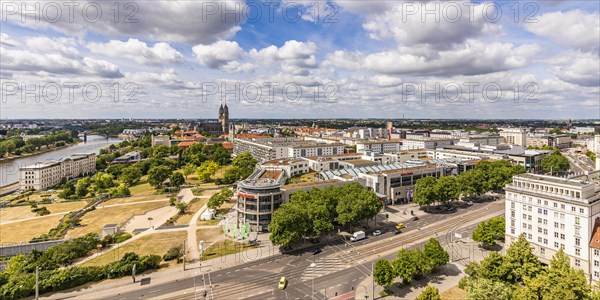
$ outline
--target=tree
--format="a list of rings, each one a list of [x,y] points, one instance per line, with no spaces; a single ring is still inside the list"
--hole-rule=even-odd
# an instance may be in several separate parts
[[[177,203],[176,207],[178,211],[178,213],[182,215],[186,213],[188,207],[186,206],[188,205],[182,202],[178,202],[180,203]]]
[[[155,158],[162,158],[166,157],[169,153],[169,149],[168,147],[164,145],[162,145],[154,147],[152,156]]]
[[[486,187],[485,181],[482,180],[484,177],[481,170],[477,170],[473,169],[462,173],[456,178],[460,187],[460,191],[463,195],[468,196],[478,196],[488,191]]]
[[[142,175],[142,171],[138,168],[134,166],[129,166],[121,170],[121,174],[118,179],[128,186],[130,186],[136,183],[141,179]]]
[[[438,240],[434,238],[431,238],[425,243],[423,252],[424,256],[428,259],[429,264],[432,268],[443,266],[449,262],[449,255],[443,248],[440,244]]]
[[[498,300],[508,300],[512,299],[512,291],[511,287],[504,283],[484,278],[479,278],[467,281],[466,289],[467,291],[467,296],[469,300],[491,299]]]
[[[397,254],[397,258],[393,262],[394,269],[394,273],[404,281],[409,283],[411,281],[412,277],[417,271],[417,267],[414,263],[414,260],[411,253],[405,249],[400,249]]]
[[[208,204],[207,202],[207,207],[212,209],[216,209],[219,207],[224,203],[225,199],[225,197],[220,193],[219,193],[212,195],[209,199]]]
[[[381,259],[376,262],[374,266],[374,280],[378,285],[386,287],[393,285],[395,281],[396,276],[393,265],[386,259]]]
[[[115,178],[111,175],[106,173],[98,172],[92,179],[96,189],[100,191],[108,189],[115,186],[114,179]]]
[[[563,172],[568,170],[570,165],[569,160],[558,152],[545,157],[541,161],[541,165],[542,169],[546,172],[553,172],[551,173],[559,172]]]
[[[152,186],[157,187],[161,186],[164,181],[168,178],[170,177],[172,172],[170,168],[166,166],[155,166],[150,168],[148,172],[148,183]]]
[[[238,155],[233,159],[232,164],[235,167],[239,168],[241,175],[240,173],[241,178],[246,178],[252,174],[256,165],[257,161],[252,157],[250,153],[246,152]]]
[[[416,299],[417,300],[440,300],[442,299],[439,294],[439,290],[436,288],[429,285],[427,285],[423,291],[419,295]]]
[[[508,247],[503,263],[507,264],[507,268],[511,270],[508,280],[513,283],[521,281],[525,277],[530,278],[534,277],[542,271],[541,264],[537,258],[532,252],[532,247],[522,234]]]
[[[185,183],[185,179],[182,173],[178,172],[173,172],[169,178],[171,186],[176,187],[178,187]]]
[[[60,194],[59,192],[59,197],[64,199],[68,199],[73,195],[75,194],[75,187],[73,183],[69,181],[63,185],[63,189],[62,190]]]
[[[439,178],[435,184],[434,191],[435,195],[437,196],[437,200],[444,204],[453,201],[458,200],[460,193],[459,186],[457,182],[456,177],[452,176],[445,176],[440,178]]]
[[[195,172],[197,168],[197,166],[191,163],[187,163],[183,168],[183,175],[184,173],[186,180],[188,177],[188,176]]]
[[[436,186],[437,178],[430,176],[424,178],[418,179],[416,183],[413,198],[413,202],[419,204],[419,206],[428,205],[432,204],[437,198],[437,191]]]
[[[273,213],[272,219],[269,225],[269,230],[271,233],[270,239],[274,245],[278,245],[287,246],[293,242],[305,236],[310,226],[309,221],[307,217],[306,210],[299,206],[292,203],[285,203]]]
[[[204,161],[198,168],[196,172],[199,180],[203,181],[205,182],[210,180],[211,176],[213,176],[219,168],[219,166],[216,162],[212,161]]]
[[[472,239],[480,243],[486,247],[491,247],[495,245],[496,243],[493,234],[487,225],[486,222],[481,222],[473,232],[472,235]]]

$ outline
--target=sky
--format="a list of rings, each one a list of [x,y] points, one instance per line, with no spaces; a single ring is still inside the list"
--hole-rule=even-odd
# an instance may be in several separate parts
[[[217,119],[219,105],[227,103],[231,118],[372,118],[600,119],[600,2],[547,0],[533,1],[361,1],[293,0],[167,1],[3,1],[0,11],[0,119],[35,118],[180,118]]]

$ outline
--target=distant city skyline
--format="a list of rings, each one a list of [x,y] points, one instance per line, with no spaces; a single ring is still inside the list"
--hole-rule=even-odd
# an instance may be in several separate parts
[[[57,22],[45,3],[30,7],[37,15],[19,13],[21,2],[3,2],[0,41],[1,58],[0,83],[0,119],[29,118],[215,118],[214,108],[226,102],[231,110],[231,118],[400,118],[403,114],[408,118],[528,118],[553,119],[600,118],[600,4],[596,1],[536,1],[528,6],[522,2],[473,2],[431,1],[423,4],[400,1],[323,1],[303,2],[283,1],[271,8],[264,2],[235,0],[226,2],[194,1],[138,1],[117,11],[104,2],[82,1],[105,12],[96,21],[90,11],[68,20],[67,6]]]

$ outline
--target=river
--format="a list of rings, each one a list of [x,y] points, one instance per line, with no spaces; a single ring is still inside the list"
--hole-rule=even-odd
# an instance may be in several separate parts
[[[21,167],[31,165],[44,160],[55,158],[67,157],[76,153],[89,153],[93,152],[98,154],[100,149],[104,148],[112,144],[119,143],[122,139],[112,138],[106,139],[106,137],[95,135],[87,135],[87,142],[83,142],[53,151],[7,161],[0,162],[0,186],[4,186],[19,181],[19,170]]]

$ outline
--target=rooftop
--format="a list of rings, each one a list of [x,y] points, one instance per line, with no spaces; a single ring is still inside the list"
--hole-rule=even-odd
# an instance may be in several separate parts
[[[336,179],[332,179],[328,180],[310,182],[307,182],[292,184],[282,186],[283,189],[289,189],[306,187],[311,186],[317,186],[321,185],[334,183],[341,182],[340,180]]]

